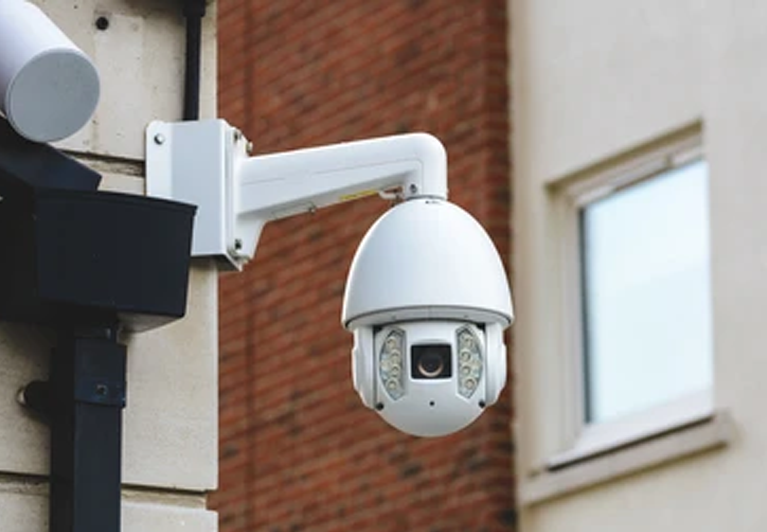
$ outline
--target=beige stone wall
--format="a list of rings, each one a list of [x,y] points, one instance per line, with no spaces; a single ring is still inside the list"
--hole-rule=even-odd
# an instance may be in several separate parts
[[[560,428],[553,424],[552,389],[542,386],[547,372],[555,371],[559,349],[555,315],[558,303],[550,284],[556,265],[551,262],[551,205],[547,184],[695,122],[702,123],[705,156],[710,166],[710,196],[715,353],[714,397],[717,409],[728,412],[735,428],[733,441],[724,449],[705,452],[522,507],[522,532],[624,531],[758,532],[767,520],[764,473],[767,462],[767,425],[765,421],[767,320],[767,179],[763,176],[767,160],[767,72],[763,52],[767,47],[767,4],[742,1],[656,0],[624,1],[511,0],[514,108],[515,213],[514,270],[518,320],[515,326],[519,449],[518,474],[523,486],[552,449]]]
[[[216,515],[205,510],[205,496],[217,483],[217,276],[212,264],[196,263],[191,274],[187,317],[164,328],[124,338],[128,346],[128,402],[124,418],[124,480],[123,529],[127,532],[210,532],[217,529]],[[183,95],[184,21],[178,3],[164,0],[79,0],[75,2],[35,0],[97,64],[102,79],[102,97],[95,116],[87,127],[58,146],[73,153],[105,176],[104,188],[143,194],[143,130],[151,119],[180,120]],[[0,527],[5,532],[42,532],[47,530],[48,508],[46,475],[49,469],[48,428],[16,403],[16,391],[30,381],[47,376],[47,355],[54,339],[47,331],[26,325],[1,323],[0,334]],[[203,116],[215,116],[216,68],[215,5],[211,5],[204,25]],[[95,21],[101,15],[111,22],[105,31],[96,30]]]

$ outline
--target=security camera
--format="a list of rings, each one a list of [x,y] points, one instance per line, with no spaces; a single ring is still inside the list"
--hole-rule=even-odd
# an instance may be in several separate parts
[[[70,136],[83,127],[91,117],[99,100],[100,84],[97,70],[91,61],[39,8],[25,0],[2,0],[0,4],[0,110],[17,132],[28,140],[39,142],[51,142]]]
[[[215,256],[224,269],[241,269],[254,256],[260,234],[266,222],[369,195],[401,200],[371,227],[357,250],[348,276],[341,323],[355,335],[352,356],[353,383],[365,406],[376,410],[386,422],[406,433],[419,436],[442,436],[464,428],[497,400],[506,380],[506,352],[502,331],[513,322],[511,295],[503,265],[489,236],[470,214],[447,200],[447,157],[443,146],[435,137],[420,132],[253,157],[249,153],[252,147],[243,134],[220,119],[197,122],[152,122],[147,131],[147,194],[198,205],[192,248],[193,256]]]
[[[486,407],[496,402],[506,380],[506,352],[502,332],[514,320],[506,275],[496,249],[480,224],[464,210],[440,198],[413,198],[392,208],[373,225],[361,243],[353,260],[347,283],[342,316],[343,325],[354,333],[353,364],[354,385],[365,406],[376,409],[384,420],[404,432],[419,436],[439,436],[457,431],[475,420]]]

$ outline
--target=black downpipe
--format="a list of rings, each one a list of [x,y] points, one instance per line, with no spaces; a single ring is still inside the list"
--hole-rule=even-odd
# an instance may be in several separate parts
[[[198,120],[200,112],[201,51],[202,31],[202,23],[206,10],[206,0],[184,0],[183,13],[186,19],[186,53],[184,99],[183,120],[188,121]]]
[[[60,333],[58,344],[51,358],[50,387],[51,457],[50,532],[120,532],[121,516],[122,413],[126,399],[126,347],[117,342],[117,327],[89,328],[74,328]]]

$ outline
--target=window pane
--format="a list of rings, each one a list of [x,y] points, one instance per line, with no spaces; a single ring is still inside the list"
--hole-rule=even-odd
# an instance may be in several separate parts
[[[581,218],[584,301],[587,422],[598,422],[667,402],[710,387],[712,383],[712,347],[708,217],[707,164],[698,161],[662,174],[590,204],[582,210]]]

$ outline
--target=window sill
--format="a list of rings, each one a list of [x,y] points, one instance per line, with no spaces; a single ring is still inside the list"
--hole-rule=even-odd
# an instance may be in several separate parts
[[[669,402],[630,414],[624,415],[614,420],[583,427],[580,434],[571,448],[550,458],[547,465],[549,470],[553,470],[642,441],[686,427],[704,422],[712,418],[714,413],[713,395],[710,389],[691,393]]]
[[[694,424],[688,425],[591,456],[546,470],[524,480],[520,488],[519,496],[521,505],[531,505],[568,494],[583,489],[708,450],[724,447],[732,440],[733,428],[731,420],[726,412],[720,411],[707,418]]]

